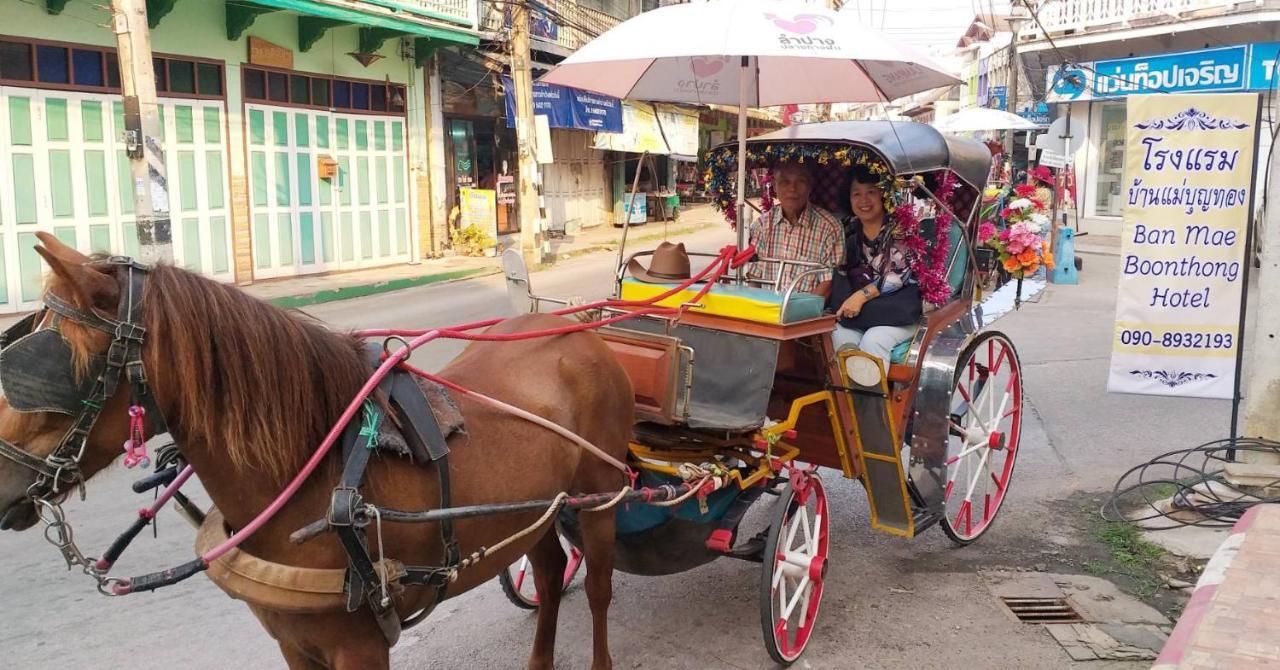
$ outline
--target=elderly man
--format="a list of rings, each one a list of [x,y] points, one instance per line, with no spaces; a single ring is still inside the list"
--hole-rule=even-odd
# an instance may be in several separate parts
[[[804,164],[784,162],[773,169],[774,185],[777,201],[772,209],[755,220],[749,230],[750,243],[755,245],[759,258],[774,260],[789,260],[820,264],[832,269],[843,262],[845,242],[842,225],[833,214],[809,202],[814,179],[812,171]],[[749,266],[747,274],[750,279],[770,281],[781,271],[780,290],[785,290],[797,276],[811,268],[787,264],[756,262]],[[825,296],[830,292],[831,275],[829,271],[825,274],[816,273],[804,277],[797,286],[798,290]]]

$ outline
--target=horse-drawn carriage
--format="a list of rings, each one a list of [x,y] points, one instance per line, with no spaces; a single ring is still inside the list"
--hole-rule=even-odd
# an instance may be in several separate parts
[[[992,158],[982,143],[942,135],[926,125],[871,122],[841,122],[797,126],[749,140],[748,166],[767,169],[783,161],[811,162],[817,173],[812,201],[832,212],[847,209],[850,168],[870,166],[918,221],[927,249],[943,265],[933,270],[945,283],[944,299],[927,311],[911,338],[899,344],[887,371],[874,356],[855,350],[834,350],[831,336],[837,317],[824,311],[824,299],[796,290],[803,273],[786,286],[773,282],[746,283],[726,272],[710,287],[704,282],[645,283],[628,276],[627,266],[652,252],[632,254],[618,269],[616,297],[626,302],[662,297],[656,304],[681,309],[677,314],[641,315],[598,330],[629,374],[635,393],[636,423],[629,456],[648,486],[711,480],[715,486],[676,507],[633,502],[618,512],[618,569],[646,576],[682,572],[722,556],[761,562],[760,615],[766,647],[776,662],[791,663],[802,653],[814,627],[828,564],[829,501],[817,470],[821,466],[863,483],[874,529],[910,538],[937,524],[957,544],[971,543],[989,528],[1007,493],[1018,451],[1022,404],[1020,365],[1014,346],[1004,334],[984,329],[1000,312],[975,304],[974,219]],[[519,255],[511,251],[503,258],[514,300],[532,310],[549,301],[532,293]],[[737,533],[745,511],[764,494],[776,498],[770,528],[746,538]],[[711,152],[709,180],[722,185],[738,160],[735,144]],[[520,593],[524,567],[518,564],[502,577],[508,594],[525,606],[537,604],[533,595]],[[561,513],[560,530],[576,544],[573,514]],[[619,316],[637,307],[604,308],[602,316]],[[714,263],[714,254],[692,254]]]
[[[438,602],[486,582],[514,561],[505,585],[515,601],[537,605],[520,578],[525,553],[550,603],[584,558],[594,627],[593,665],[608,668],[607,617],[613,567],[644,575],[672,574],[726,556],[761,562],[761,628],[771,657],[783,664],[798,659],[814,631],[828,568],[830,513],[819,466],[861,481],[867,492],[874,529],[909,538],[936,524],[957,544],[972,542],[989,528],[1008,490],[1018,450],[1022,403],[1019,359],[1007,337],[984,328],[1012,305],[974,304],[974,213],[991,158],[980,144],[942,136],[926,125],[865,122],[799,126],[751,140],[744,161],[755,167],[812,161],[821,181],[812,199],[828,209],[841,210],[849,170],[857,164],[881,176],[903,238],[919,246],[921,292],[934,303],[885,371],[879,359],[857,350],[835,350],[823,299],[786,284],[744,282],[732,272],[750,260],[750,249],[726,248],[684,282],[636,283],[620,263],[615,299],[556,311],[578,314],[581,324],[541,314],[429,330],[338,333],[176,267],[142,265],[123,257],[88,257],[42,232],[37,250],[53,270],[41,309],[0,335],[0,528],[25,529],[40,523],[69,566],[79,568],[110,596],[152,591],[204,572],[227,593],[250,604],[293,667],[383,668],[402,628],[423,620]],[[147,434],[168,433],[175,443],[134,491],[165,488],[101,557],[90,558],[77,547],[60,503],[127,450],[126,464],[145,459]],[[171,499],[200,525],[195,560],[125,580],[110,575],[115,560]],[[415,369],[407,359],[414,348],[443,337],[477,340],[438,374]],[[541,608],[530,667],[553,667],[555,607]],[[766,533],[739,533],[747,509],[764,496],[777,498]],[[508,286],[531,311],[550,300],[532,295],[524,267],[508,256]],[[722,146],[710,156],[712,185],[723,190],[738,155]],[[205,515],[178,491],[196,473],[218,508]],[[546,531],[554,518],[561,537]]]

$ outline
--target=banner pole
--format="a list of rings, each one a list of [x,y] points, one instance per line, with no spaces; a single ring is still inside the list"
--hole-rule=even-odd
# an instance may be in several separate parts
[[[1237,441],[1239,437],[1239,414],[1242,397],[1241,393],[1245,346],[1245,334],[1247,323],[1250,273],[1254,260],[1254,239],[1255,217],[1254,206],[1257,190],[1258,162],[1256,155],[1251,170],[1247,225],[1246,234],[1238,328],[1237,346],[1230,426],[1230,446],[1226,453],[1227,461],[1235,461]],[[1256,98],[1254,145],[1258,146],[1262,116],[1260,96]]]

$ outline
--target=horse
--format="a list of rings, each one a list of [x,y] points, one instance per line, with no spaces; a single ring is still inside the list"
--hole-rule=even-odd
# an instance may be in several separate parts
[[[300,312],[279,309],[238,290],[168,264],[156,264],[142,279],[141,321],[145,329],[140,356],[153,401],[185,461],[192,466],[229,529],[244,528],[302,467],[372,372],[363,341],[352,334],[334,332]],[[473,342],[438,374],[447,381],[523,409],[567,428],[615,459],[625,460],[633,419],[633,392],[628,376],[602,340],[590,331],[509,342]],[[548,499],[564,491],[603,493],[624,488],[624,474],[553,431],[448,390],[465,426],[448,437],[452,503],[457,506]],[[278,646],[290,669],[351,669],[388,668],[390,643],[365,604],[355,611],[304,613],[247,603]],[[254,557],[297,568],[346,569],[349,555],[331,533],[299,546],[288,540],[291,532],[325,515],[343,463],[332,453],[287,504],[239,548]],[[31,488],[38,474],[13,448],[39,460],[53,454],[73,420],[60,413],[14,409],[8,391],[0,403],[0,437],[12,452],[0,460],[0,528],[24,530],[40,521]],[[453,598],[491,579],[522,554],[530,556],[540,600],[529,669],[552,668],[561,583],[566,557],[549,520],[531,533],[461,571],[446,591]],[[44,301],[59,300],[86,314],[112,319],[132,284],[122,274],[135,267],[83,255],[51,235],[40,232],[36,250],[50,269]],[[580,511],[587,571],[585,589],[593,622],[593,670],[611,668],[607,624],[614,556],[615,520],[613,511]],[[362,492],[366,499],[391,510],[426,510],[440,502],[438,466],[377,452],[369,463]],[[130,387],[122,380],[101,407],[78,460],[80,478],[87,479],[117,460],[130,429]],[[57,327],[73,361],[37,360],[37,375],[70,364],[78,380],[111,345],[113,336],[74,320],[45,315],[34,331]],[[444,549],[438,524],[386,523],[381,536],[386,555],[412,565],[438,565]],[[538,512],[455,520],[454,535],[464,556],[507,539],[544,517]],[[394,611],[401,619],[433,607],[438,593],[426,586],[409,586],[393,596]],[[564,318],[532,313],[501,322],[487,332],[516,333],[567,325]]]

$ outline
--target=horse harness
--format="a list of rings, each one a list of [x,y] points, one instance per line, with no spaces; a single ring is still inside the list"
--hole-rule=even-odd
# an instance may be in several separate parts
[[[11,408],[20,412],[52,412],[76,417],[54,450],[42,460],[0,438],[0,455],[36,473],[38,477],[26,493],[34,503],[56,506],[64,484],[80,487],[82,496],[84,480],[80,467],[90,434],[107,400],[114,395],[122,374],[132,387],[132,404],[143,409],[155,436],[169,431],[148,385],[141,352],[146,331],[142,324],[143,284],[150,268],[125,257],[113,257],[90,264],[123,269],[117,275],[121,296],[116,320],[104,317],[91,310],[82,310],[55,295],[46,293],[44,308],[28,316],[0,334],[0,385]],[[65,319],[105,333],[113,337],[106,356],[92,356],[86,375],[77,376],[70,346],[58,328]],[[48,327],[40,327],[51,312],[53,316]]]
[[[127,257],[116,256],[89,262],[89,266],[114,268],[121,296],[115,320],[76,306],[48,292],[44,297],[44,307],[0,333],[0,385],[11,409],[21,412],[53,412],[75,418],[51,454],[41,459],[0,437],[0,456],[36,473],[36,478],[26,493],[47,526],[46,538],[59,549],[70,568],[78,566],[97,581],[99,591],[109,595],[116,580],[105,576],[110,564],[84,556],[74,542],[61,505],[67,486],[77,487],[84,498],[84,476],[80,466],[90,435],[107,401],[115,394],[122,377],[131,387],[131,410],[146,418],[153,436],[167,433],[169,428],[150,388],[144,366],[143,288],[151,267]],[[352,421],[345,428],[342,446],[343,471],[338,486],[334,489],[326,519],[349,557],[344,580],[346,611],[353,612],[366,602],[390,645],[396,642],[402,629],[420,623],[446,595],[447,588],[463,561],[450,519],[438,524],[445,558],[442,566],[408,566],[386,559],[381,550],[381,522],[374,507],[367,505],[359,491],[373,450],[382,450],[409,457],[421,465],[434,464],[438,472],[441,509],[451,506],[447,435],[463,429],[460,419],[442,428],[422,389],[409,373],[397,369],[386,375],[378,386],[379,402],[365,400],[365,425]],[[108,334],[112,338],[106,355],[92,356],[86,374],[77,374],[73,352],[58,326],[66,320]],[[390,598],[390,585],[435,587],[437,597],[428,607],[402,622]],[[150,591],[176,583],[205,569],[198,560],[173,569],[132,578],[128,592]],[[135,523],[107,552],[118,556],[143,526]],[[372,522],[378,535],[379,560],[375,562],[370,552],[366,529]],[[378,430],[384,408],[398,420],[399,428]],[[381,361],[382,348],[368,352],[375,369]]]
[[[443,566],[410,566],[388,561],[382,551],[381,520],[375,508],[366,504],[359,490],[372,453],[381,450],[407,456],[420,465],[434,464],[438,476],[441,510],[451,506],[447,435],[462,428],[460,422],[451,423],[443,430],[421,387],[410,373],[396,368],[380,381],[377,393],[387,409],[400,420],[399,431],[389,431],[381,427],[381,410],[373,399],[366,400],[363,426],[352,420],[345,429],[342,445],[343,470],[338,486],[333,490],[326,520],[329,528],[335,532],[349,560],[344,586],[347,612],[354,612],[364,603],[368,604],[389,644],[394,646],[402,629],[420,623],[444,598],[462,559],[451,519],[439,522],[440,540],[444,549]],[[436,591],[435,601],[403,622],[390,599],[390,586],[432,586]],[[378,546],[378,561],[371,554],[366,529],[374,523]],[[369,356],[375,369],[381,361],[382,347],[370,347]]]

